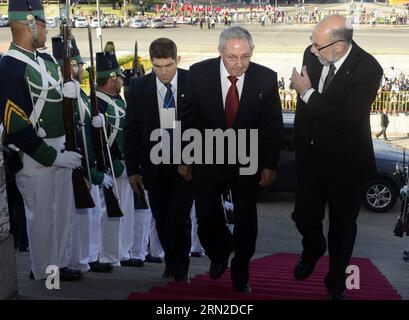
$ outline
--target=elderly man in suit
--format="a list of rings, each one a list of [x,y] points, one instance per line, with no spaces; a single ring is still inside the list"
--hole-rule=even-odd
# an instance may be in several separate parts
[[[179,105],[183,103],[185,95],[188,71],[177,68],[180,58],[177,54],[176,44],[172,40],[165,38],[159,38],[152,42],[149,49],[150,56],[153,67],[153,72],[147,75],[133,79],[130,85],[127,97],[128,108],[126,113],[125,136],[125,156],[129,182],[136,193],[140,193],[141,179],[142,174],[144,185],[149,194],[149,201],[152,213],[156,221],[156,227],[161,244],[165,252],[165,260],[166,266],[162,277],[172,277],[177,281],[188,282],[189,255],[191,244],[191,230],[190,211],[193,204],[193,191],[190,183],[184,180],[179,174],[177,165],[173,163],[173,159],[158,165],[151,159],[151,151],[158,143],[151,140],[151,133],[160,129],[162,133],[162,153],[172,148],[173,122],[181,117]],[[166,135],[171,139],[166,139]]]
[[[329,220],[328,243],[330,262],[329,271],[325,278],[325,283],[330,299],[342,299],[345,288],[345,272],[352,254],[357,230],[356,222],[363,194],[365,181],[376,175],[376,167],[370,129],[370,115],[371,105],[376,95],[383,72],[379,63],[352,40],[353,30],[344,17],[334,14],[324,19],[314,28],[311,38],[311,45],[305,50],[301,75],[294,68],[292,76],[292,86],[299,94],[295,119],[296,161],[298,181],[293,219],[302,236],[303,252],[294,269],[295,279],[302,280],[311,275],[318,260],[325,252],[327,247],[322,222],[325,216],[325,205],[329,204]]]
[[[222,31],[219,40],[219,48],[220,57],[203,61],[191,66],[190,71],[189,93],[182,111],[182,130],[194,128],[200,131],[203,137],[210,130],[217,130],[227,134],[228,130],[236,135],[240,131],[246,133],[246,141],[230,141],[221,148],[217,148],[216,153],[225,153],[223,163],[214,164],[214,159],[221,154],[216,154],[211,165],[208,160],[193,164],[193,166],[181,165],[179,170],[186,179],[192,179],[195,189],[195,195],[199,238],[207,255],[211,261],[209,274],[212,279],[217,279],[222,276],[228,265],[230,253],[234,250],[234,256],[231,262],[231,278],[234,291],[248,293],[252,289],[248,286],[249,274],[249,262],[255,251],[257,232],[257,215],[256,200],[260,187],[265,187],[271,184],[276,174],[276,166],[281,146],[283,125],[280,99],[278,94],[277,75],[274,71],[250,61],[254,47],[251,34],[243,27],[235,26]],[[256,171],[246,175],[241,174],[242,164],[229,162],[226,157],[230,147],[237,145],[238,147],[247,146],[247,152],[252,148],[251,143],[257,144],[258,150],[249,156],[257,158]],[[221,198],[227,187],[231,189],[234,206],[234,235],[230,233],[225,220]],[[251,129],[257,130],[258,142],[250,141],[249,137]],[[203,151],[203,158],[208,157],[207,149]],[[234,154],[237,160],[237,149]]]

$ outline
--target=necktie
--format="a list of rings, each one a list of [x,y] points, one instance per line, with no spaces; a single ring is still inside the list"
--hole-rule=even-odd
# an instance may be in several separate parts
[[[167,91],[163,103],[164,101],[163,107],[167,109],[171,108],[175,108],[175,101],[171,83],[164,84],[166,85]],[[168,132],[170,139],[169,144],[170,142],[169,149],[170,152],[169,157],[172,162],[173,156],[173,129],[166,129]]]
[[[331,82],[335,75],[335,69],[336,69],[334,65],[332,64],[331,64],[327,75],[325,79],[322,91],[322,93],[325,93],[329,86]]]
[[[238,80],[238,78],[234,76],[229,75],[228,78],[231,83],[231,84],[227,93],[225,104],[225,116],[228,129],[229,128],[231,128],[236,116],[239,104],[239,97],[238,90],[236,84]]]
[[[174,96],[172,91],[172,87],[171,83],[164,84],[166,85],[167,91],[164,100],[164,108],[175,108],[175,101]]]

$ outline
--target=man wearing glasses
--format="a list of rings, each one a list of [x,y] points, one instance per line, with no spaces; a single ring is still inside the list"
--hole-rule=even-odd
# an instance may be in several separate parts
[[[61,280],[77,280],[81,278],[81,272],[68,268],[68,256],[66,250],[70,235],[71,216],[74,210],[74,204],[71,179],[72,169],[81,165],[81,154],[69,151],[63,152],[65,137],[62,108],[62,97],[76,98],[75,84],[71,80],[63,85],[58,65],[52,57],[36,50],[45,46],[46,34],[44,11],[40,0],[10,0],[8,14],[13,40],[8,51],[0,61],[0,73],[5,76],[0,78],[0,114],[5,130],[5,137],[3,143],[14,155],[13,165],[17,186],[23,197],[25,208],[31,265],[30,279],[47,279],[47,267],[53,265],[59,267]]]
[[[249,277],[249,262],[255,251],[257,232],[257,215],[256,200],[260,187],[269,187],[276,175],[276,166],[280,150],[283,126],[282,119],[281,104],[278,92],[277,75],[274,71],[250,61],[254,46],[251,34],[244,28],[237,26],[224,30],[220,35],[218,48],[220,57],[194,64],[190,69],[190,95],[182,113],[182,129],[193,128],[200,130],[203,138],[206,130],[219,130],[225,132],[229,129],[237,135],[238,130],[244,129],[248,138],[250,128],[258,131],[258,152],[252,155],[258,158],[257,173],[249,175],[240,175],[240,166],[237,162],[233,164],[227,161],[228,150],[232,147],[231,141],[215,152],[224,153],[224,163],[216,163],[213,157],[213,164],[193,164],[193,173],[188,166],[180,166],[180,173],[187,179],[192,179],[196,192],[196,204],[199,240],[211,261],[209,275],[214,280],[222,276],[228,265],[230,253],[234,250],[234,256],[231,262],[231,278],[234,292],[251,293],[248,283]],[[231,189],[234,208],[234,231],[232,236],[226,224],[221,198],[226,189]],[[247,142],[247,154],[249,149],[249,138],[245,141],[239,141],[240,146]]]
[[[365,181],[377,174],[371,137],[370,118],[371,105],[376,95],[383,72],[379,63],[352,40],[353,30],[344,17],[336,15],[324,18],[314,29],[311,38],[312,45],[307,48],[304,54],[301,75],[294,67],[291,79],[291,84],[298,94],[295,122],[296,156],[296,164],[298,179],[295,208],[292,218],[302,236],[303,252],[294,269],[295,279],[303,280],[311,275],[319,259],[325,252],[327,248],[322,222],[325,216],[325,205],[329,205],[328,247],[330,260],[330,266],[324,282],[329,294],[329,299],[342,299],[345,288],[345,272],[352,254],[357,230],[356,222],[364,189]]]

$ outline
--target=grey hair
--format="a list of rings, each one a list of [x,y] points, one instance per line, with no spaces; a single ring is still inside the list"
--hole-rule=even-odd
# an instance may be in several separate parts
[[[331,30],[330,35],[330,40],[333,41],[343,40],[348,44],[350,44],[352,42],[353,34],[353,29],[351,24],[350,23],[346,23],[346,25],[344,28],[336,29]]]
[[[251,49],[253,49],[254,45],[252,37],[248,30],[242,27],[238,26],[234,26],[227,29],[226,29],[222,32],[221,33],[219,37],[219,44],[218,48],[221,52],[222,51],[224,50],[226,41],[232,39],[246,39],[248,42]]]

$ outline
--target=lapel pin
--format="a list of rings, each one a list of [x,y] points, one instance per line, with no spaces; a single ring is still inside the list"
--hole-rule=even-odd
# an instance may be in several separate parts
[[[258,94],[259,100],[262,100],[262,93],[260,93]]]
[[[183,92],[181,95],[182,99],[184,96]]]

